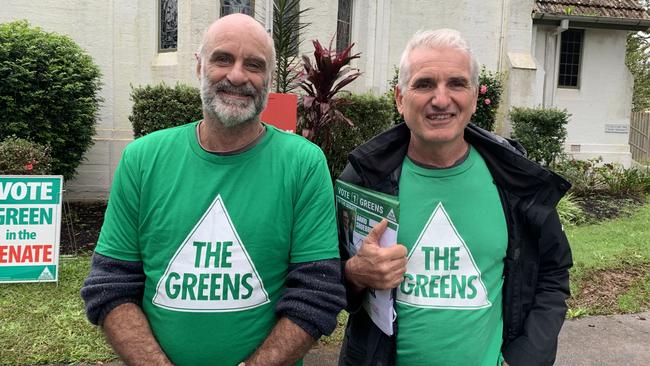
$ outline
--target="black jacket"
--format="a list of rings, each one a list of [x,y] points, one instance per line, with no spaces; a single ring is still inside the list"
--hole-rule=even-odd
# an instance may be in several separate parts
[[[569,269],[572,264],[571,252],[554,206],[571,186],[568,182],[554,173],[525,158],[523,148],[517,143],[495,135],[470,124],[465,130],[465,138],[483,157],[498,188],[508,228],[508,243],[504,267],[503,306],[504,329],[502,352],[509,365],[550,365],[554,363],[557,347],[557,339],[567,308],[565,301],[569,295]],[[388,194],[397,195],[402,164],[410,138],[410,131],[404,123],[379,135],[348,154],[349,162],[339,179]],[[348,308],[350,315],[340,357],[340,365],[394,365],[395,337],[388,337],[375,326],[361,306],[362,297],[348,292]],[[341,247],[343,265],[348,257],[347,252]]]

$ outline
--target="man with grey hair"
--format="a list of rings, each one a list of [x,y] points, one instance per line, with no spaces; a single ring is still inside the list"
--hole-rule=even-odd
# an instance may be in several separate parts
[[[339,361],[339,365],[404,365],[415,366],[448,365],[550,365],[554,363],[558,336],[567,307],[565,301],[569,294],[568,270],[572,264],[570,248],[554,206],[571,185],[562,178],[527,159],[521,145],[481,129],[469,122],[475,110],[478,92],[478,64],[467,43],[456,30],[441,29],[417,33],[409,42],[401,57],[396,98],[397,107],[406,122],[377,136],[350,153],[349,162],[340,179],[399,197],[400,223],[396,245],[386,248],[380,247],[377,242],[386,225],[384,221],[375,226],[355,255],[350,257],[340,244],[350,316]],[[393,336],[386,335],[375,325],[361,305],[369,289],[393,289],[396,317]]]
[[[266,103],[274,62],[273,41],[260,24],[247,15],[235,14],[218,19],[206,31],[197,59],[196,73],[200,80],[204,119],[200,121],[150,134],[135,141],[126,148],[116,172],[103,227],[92,260],[92,267],[81,291],[89,321],[102,326],[108,340],[121,358],[130,365],[292,365],[297,363],[322,334],[329,334],[336,325],[336,316],[345,304],[341,280],[332,186],[324,156],[320,149],[300,136],[284,132],[260,121],[260,115]]]

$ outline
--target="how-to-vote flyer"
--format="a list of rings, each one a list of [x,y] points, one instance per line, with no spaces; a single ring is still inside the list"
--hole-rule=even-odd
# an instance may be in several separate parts
[[[0,176],[0,283],[29,282],[56,282],[58,278],[59,247],[60,239],[62,192],[63,176],[37,176]]]
[[[385,247],[396,244],[399,223],[399,202],[397,197],[370,190],[351,184],[337,180],[335,184],[335,190],[339,236],[339,240],[346,248],[350,256],[354,256],[361,246],[363,240],[375,225],[385,218],[388,222],[387,228],[380,238],[379,246]],[[393,323],[396,315],[393,305],[392,290],[378,290],[370,289],[363,305],[373,322],[387,335],[393,335]]]

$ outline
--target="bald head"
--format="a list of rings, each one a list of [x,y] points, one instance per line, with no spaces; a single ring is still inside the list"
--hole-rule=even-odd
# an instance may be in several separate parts
[[[244,41],[259,45],[266,56],[266,60],[268,69],[268,77],[272,74],[275,63],[275,52],[273,39],[271,37],[257,20],[245,14],[235,13],[223,17],[215,21],[205,30],[201,44],[197,52],[202,62],[220,42],[226,40],[243,39]]]

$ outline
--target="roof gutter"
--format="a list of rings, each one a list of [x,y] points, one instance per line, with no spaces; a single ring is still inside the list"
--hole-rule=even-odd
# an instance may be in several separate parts
[[[598,16],[589,16],[573,15],[559,14],[541,13],[533,12],[532,17],[535,23],[552,24],[557,24],[566,19],[570,20],[573,23],[578,23],[584,26],[589,26],[597,28],[609,28],[629,30],[644,31],[650,28],[650,19],[619,18]]]

